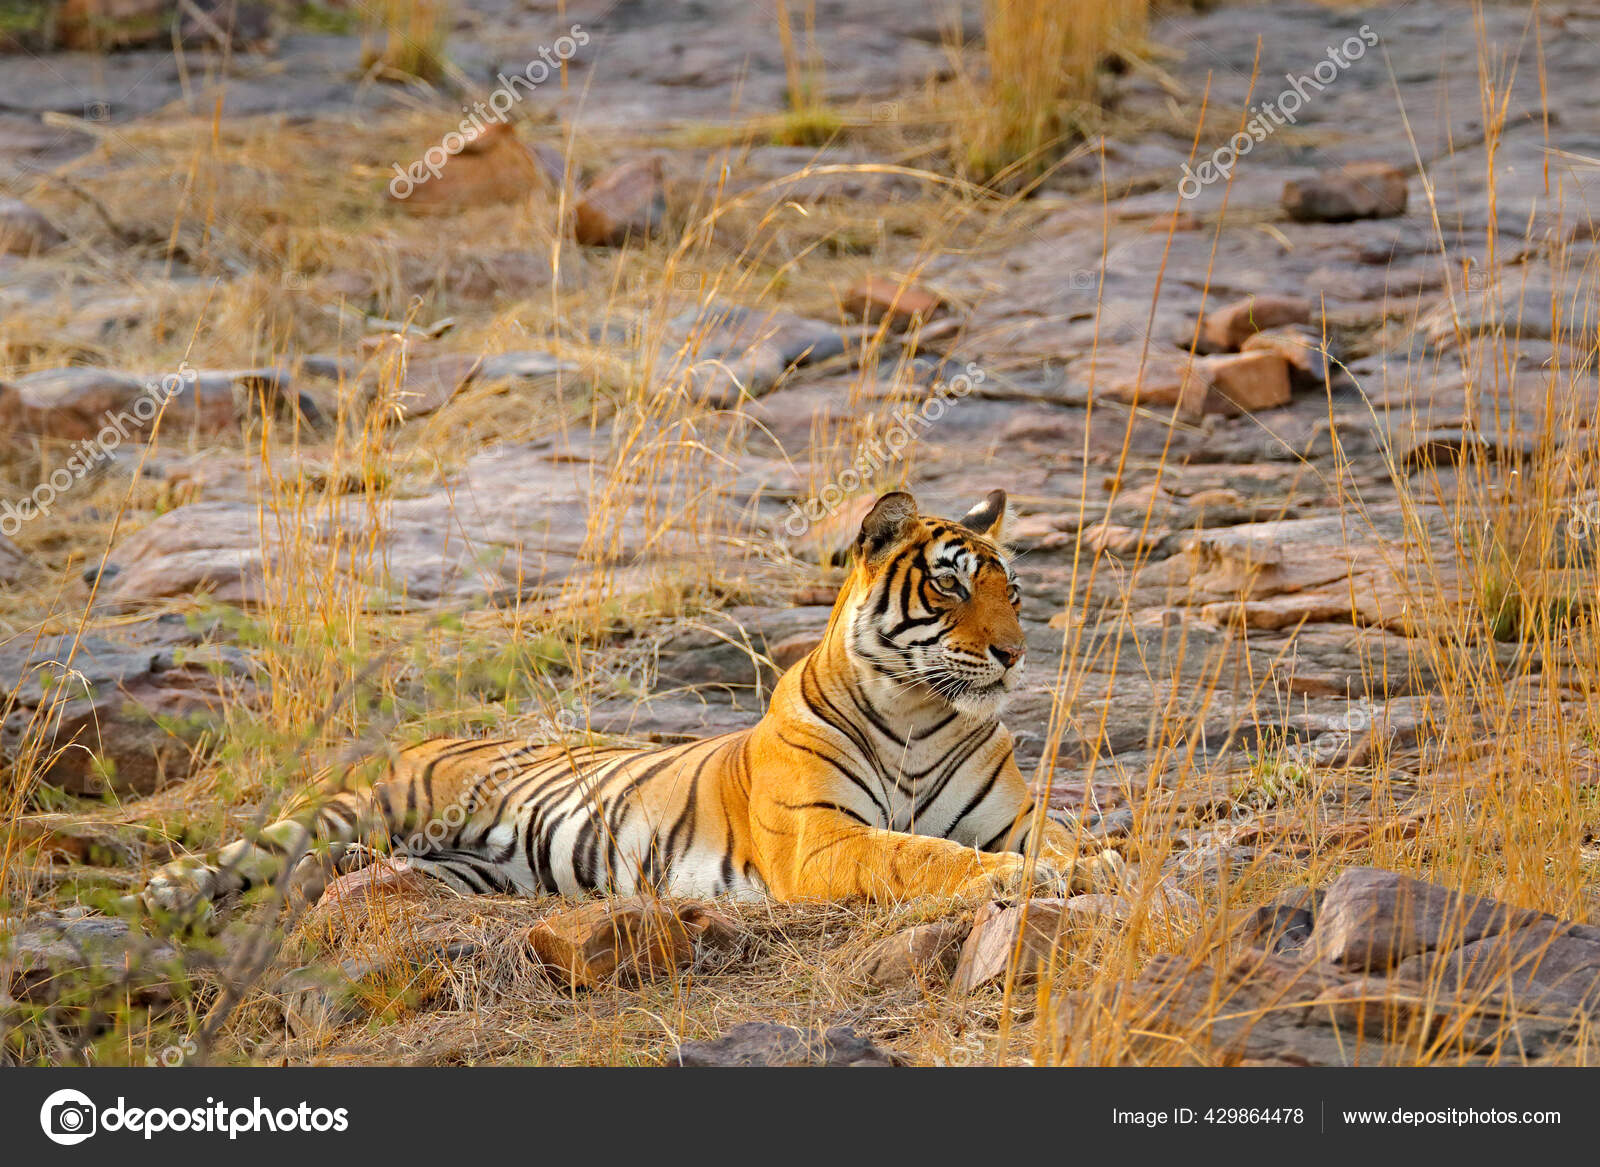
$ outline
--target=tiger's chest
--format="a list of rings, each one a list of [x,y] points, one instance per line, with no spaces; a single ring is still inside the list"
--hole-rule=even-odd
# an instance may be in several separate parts
[[[1005,754],[989,746],[988,735],[981,735],[979,740],[934,741],[887,752],[879,751],[870,766],[869,782],[876,785],[878,796],[873,807],[877,820],[872,825],[895,831],[947,837],[992,780]]]

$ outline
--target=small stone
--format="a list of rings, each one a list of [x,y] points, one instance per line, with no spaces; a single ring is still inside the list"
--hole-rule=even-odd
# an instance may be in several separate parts
[[[327,970],[305,969],[286,977],[275,986],[275,995],[281,1004],[285,1027],[291,1036],[299,1040],[315,1039],[361,1019],[364,1012],[351,989],[367,970],[353,966],[350,971],[354,976],[347,978]]]
[[[874,275],[867,277],[852,287],[845,295],[841,306],[846,314],[870,324],[877,324],[887,317],[894,328],[905,328],[918,321],[927,322],[944,309],[945,302],[941,296],[918,284],[902,282],[888,277]]]
[[[860,967],[863,978],[885,989],[947,981],[959,960],[963,944],[971,930],[971,925],[960,920],[948,920],[916,926],[887,937],[869,949],[862,959]]]
[[[820,1032],[814,1029],[800,1030],[788,1026],[764,1022],[747,1022],[734,1028],[715,1040],[682,1042],[677,1051],[677,1063],[684,1067],[872,1066],[892,1066],[897,1064],[895,1057],[848,1027],[836,1027]]]
[[[547,142],[533,144],[530,151],[535,161],[553,189],[568,191],[569,197],[574,186],[581,181],[581,170],[562,150]]]
[[[783,311],[713,303],[675,317],[669,330],[670,342],[694,361],[687,370],[675,370],[676,377],[686,375],[694,399],[729,407],[745,397],[760,397],[773,390],[792,367],[810,366],[839,356],[846,351],[846,341],[838,326]]]
[[[532,957],[556,979],[573,988],[592,988],[609,982],[632,984],[669,974],[693,962],[697,940],[724,948],[734,942],[740,930],[735,922],[705,905],[689,902],[674,905],[638,897],[595,902],[547,917],[529,930],[526,941]]]
[[[1204,315],[1202,334],[1211,351],[1238,352],[1253,335],[1266,330],[1287,325],[1310,323],[1313,309],[1311,302],[1303,297],[1276,295],[1257,295],[1233,302]]]
[[[699,691],[706,688],[736,690],[756,688],[770,690],[782,671],[797,661],[821,640],[830,612],[820,606],[797,606],[790,608],[761,608],[740,606],[726,611],[727,625],[720,620],[698,628],[683,628],[665,633],[658,645],[657,683],[672,691]],[[765,664],[763,654],[779,667],[775,670]]]
[[[522,202],[547,187],[544,173],[508,123],[492,125],[444,163],[437,178],[418,166],[404,172],[392,171],[387,193],[389,201],[415,214],[450,214],[466,209]],[[419,174],[425,181],[416,181]]]
[[[714,302],[673,319],[670,332],[674,341],[692,349],[698,357],[728,357],[758,347],[770,347],[784,365],[811,365],[842,355],[847,350],[846,338],[837,325],[779,310]]]
[[[102,51],[115,48],[130,48],[155,44],[170,34],[171,19],[178,6],[174,0],[64,0],[56,15],[57,36],[62,47],[79,51]]]
[[[1088,836],[1098,841],[1109,842],[1129,837],[1132,833],[1135,825],[1135,813],[1132,807],[1122,807],[1110,810],[1100,815],[1087,829]]]
[[[659,157],[653,157],[627,162],[605,173],[591,185],[575,208],[574,235],[580,244],[598,246],[621,246],[631,238],[641,241],[662,228],[666,212],[664,167]]]
[[[1288,363],[1276,352],[1257,351],[1204,358],[1203,369],[1211,383],[1212,391],[1206,402],[1205,412],[1231,415],[1259,412],[1287,405],[1291,398]]]
[[[29,256],[50,250],[61,245],[67,239],[41,212],[25,203],[11,198],[0,198],[0,253]]]
[[[1370,218],[1386,218],[1404,215],[1407,204],[1407,181],[1404,173],[1392,165],[1378,162],[1351,163],[1337,170],[1324,171],[1312,177],[1286,182],[1282,197],[1282,206],[1292,219],[1307,222],[1341,222]]]
[[[1302,325],[1266,329],[1251,336],[1243,342],[1241,349],[1245,352],[1266,351],[1276,353],[1288,363],[1291,389],[1303,391],[1326,390],[1330,381],[1339,379],[1339,371],[1330,360],[1330,354],[1321,336],[1314,328]]]
[[[321,932],[333,938],[344,930],[350,917],[384,912],[452,894],[444,883],[415,868],[400,865],[387,859],[379,859],[328,882],[320,897],[307,896],[315,901],[299,925],[301,931]]]
[[[728,408],[747,398],[762,397],[773,390],[789,368],[779,351],[771,344],[759,344],[744,352],[698,362],[686,371],[689,392],[692,399],[718,408]]]
[[[952,982],[952,990],[960,995],[1003,978],[1012,958],[1016,956],[1015,975],[1019,984],[1033,981],[1049,966],[1064,936],[1075,929],[1090,929],[1128,919],[1133,906],[1119,895],[1090,894],[1061,899],[1033,899],[1009,907],[994,902],[981,908],[963,948]]]
[[[295,1039],[320,1039],[333,1031],[371,1016],[375,1003],[392,1000],[391,992],[374,991],[398,983],[407,984],[407,996],[427,998],[429,978],[418,976],[420,970],[435,961],[448,962],[476,954],[476,945],[451,945],[426,954],[389,951],[341,960],[336,967],[309,967],[296,970],[277,984],[273,994],[281,1004],[286,1028]]]

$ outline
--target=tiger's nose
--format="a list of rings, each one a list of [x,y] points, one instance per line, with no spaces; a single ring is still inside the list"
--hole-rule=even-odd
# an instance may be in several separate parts
[[[1009,669],[1018,663],[1025,654],[1025,646],[1009,647],[991,644],[990,653],[1003,667]]]

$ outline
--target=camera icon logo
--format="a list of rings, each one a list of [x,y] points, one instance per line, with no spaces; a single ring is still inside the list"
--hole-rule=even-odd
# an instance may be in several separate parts
[[[97,1107],[87,1096],[77,1090],[63,1089],[48,1095],[41,1108],[39,1121],[46,1136],[59,1145],[75,1145],[93,1136],[97,1129]]]

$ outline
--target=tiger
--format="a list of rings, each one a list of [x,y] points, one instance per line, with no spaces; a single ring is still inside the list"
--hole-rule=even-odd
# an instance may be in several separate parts
[[[464,894],[636,894],[792,901],[1059,894],[1116,888],[1125,874],[1117,851],[1098,847],[1036,809],[999,711],[1024,672],[1026,650],[1013,557],[1006,544],[1007,496],[997,489],[957,521],[923,516],[912,494],[897,490],[875,499],[853,542],[846,576],[818,645],[779,677],[764,715],[751,727],[687,743],[648,747],[531,743],[513,739],[437,738],[394,751],[355,779],[356,766],[331,773],[286,816],[204,858],[182,857],[157,870],[136,898],[147,911],[183,911],[268,882],[308,903],[317,899],[348,849],[386,851]]]

